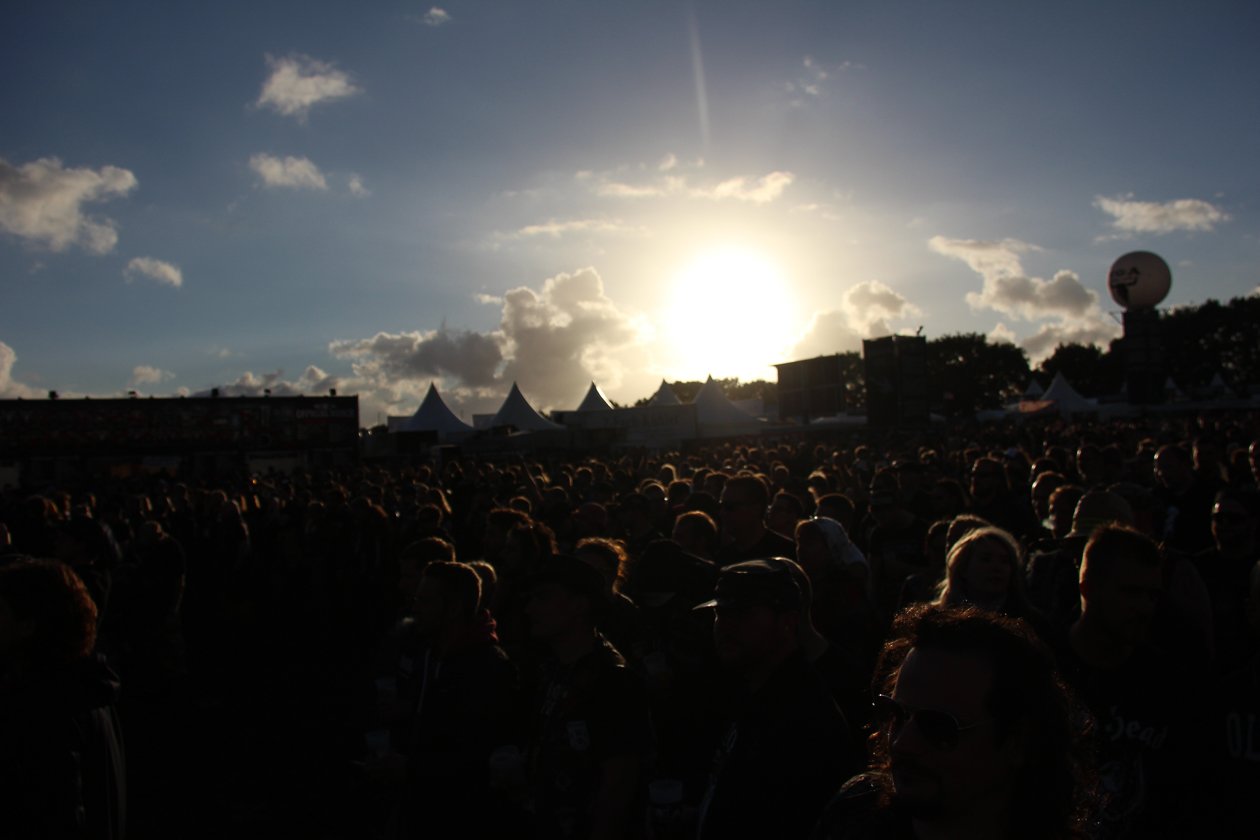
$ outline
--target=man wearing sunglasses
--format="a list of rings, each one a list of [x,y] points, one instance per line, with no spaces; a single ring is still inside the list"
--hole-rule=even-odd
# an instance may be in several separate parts
[[[829,805],[815,835],[823,840],[875,840],[879,838],[1073,838],[1085,822],[1088,803],[1067,691],[1056,675],[1049,653],[1020,622],[980,609],[918,605],[899,614],[877,670],[877,684],[882,686],[875,704],[870,771],[851,779]]]

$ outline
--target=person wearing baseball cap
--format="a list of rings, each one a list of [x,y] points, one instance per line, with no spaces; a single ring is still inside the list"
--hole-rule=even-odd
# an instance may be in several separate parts
[[[807,837],[833,790],[860,764],[860,755],[849,734],[848,723],[824,684],[807,660],[802,645],[802,619],[810,604],[801,584],[804,575],[794,561],[779,556],[733,564],[720,571],[712,599],[695,607],[714,609],[714,641],[719,660],[737,677],[732,720],[717,750],[706,794],[700,806],[699,839],[738,836]]]

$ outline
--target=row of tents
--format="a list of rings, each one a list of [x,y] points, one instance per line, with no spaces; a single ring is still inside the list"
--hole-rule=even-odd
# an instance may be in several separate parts
[[[710,376],[690,403],[683,403],[664,380],[645,406],[615,409],[593,381],[576,409],[552,413],[556,419],[549,419],[532,406],[515,382],[499,409],[492,415],[474,415],[472,425],[461,419],[448,407],[433,382],[415,413],[406,418],[391,418],[389,431],[434,434],[442,441],[463,439],[481,431],[504,429],[526,433],[553,432],[579,428],[637,430],[641,436],[645,429],[656,428],[666,436],[686,438],[755,433],[766,425],[766,421],[730,400],[719,383]]]
[[[622,441],[646,443],[754,434],[777,426],[761,414],[761,405],[738,404],[727,397],[719,383],[710,376],[690,403],[683,403],[664,380],[646,405],[615,409],[593,381],[576,409],[543,415],[531,405],[515,382],[495,414],[475,415],[470,425],[451,411],[432,382],[417,411],[408,417],[390,418],[389,432],[425,433],[443,442],[457,442],[487,432],[507,430],[512,433],[613,432]],[[1256,407],[1256,399],[1231,398],[1220,381],[1220,395],[1209,396],[1206,402],[1187,403],[1185,395],[1169,380],[1167,405],[1154,407],[1130,405],[1123,392],[1112,399],[1083,397],[1060,372],[1044,390],[1034,379],[1018,401],[999,410],[979,412],[977,420],[1018,419],[1056,414],[1062,416],[1119,416],[1150,410],[1184,410],[1188,408]],[[842,415],[811,420],[811,427],[864,425],[866,417]]]

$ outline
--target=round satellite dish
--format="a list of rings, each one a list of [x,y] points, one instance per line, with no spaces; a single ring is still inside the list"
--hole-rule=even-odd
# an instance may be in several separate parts
[[[1127,309],[1153,308],[1163,301],[1171,287],[1171,272],[1166,262],[1159,256],[1150,252],[1138,251],[1123,255],[1112,264],[1109,274],[1108,284],[1111,296],[1118,304]]]

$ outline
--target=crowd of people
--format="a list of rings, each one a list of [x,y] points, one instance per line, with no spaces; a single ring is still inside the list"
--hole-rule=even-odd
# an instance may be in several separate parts
[[[896,838],[1253,836],[1249,796],[1260,788],[1260,421],[1251,415],[1071,423],[1060,421],[909,432],[853,432],[843,439],[730,441],[676,452],[471,457],[332,473],[202,479],[150,476],[5,491],[0,500],[0,822],[0,836],[112,838],[258,836],[394,838],[507,835],[546,838]]]

